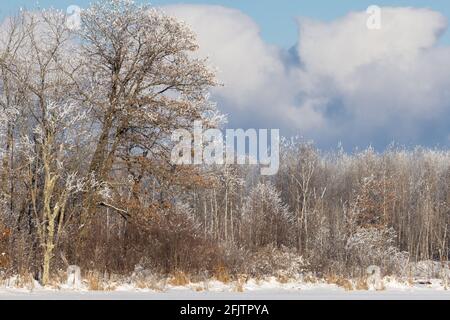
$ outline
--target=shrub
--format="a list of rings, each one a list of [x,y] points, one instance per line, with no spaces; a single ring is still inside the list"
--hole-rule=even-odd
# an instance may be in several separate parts
[[[406,253],[402,252],[395,246],[396,232],[391,228],[358,228],[355,233],[354,233],[347,238],[346,245],[348,263],[353,266],[357,266],[362,273],[369,265],[375,265],[380,266],[385,273],[394,272],[400,272],[409,256]]]
[[[245,272],[251,276],[257,277],[268,276],[275,276],[286,279],[294,279],[300,276],[305,270],[306,272],[308,266],[301,256],[297,254],[296,250],[285,247],[277,248],[273,246],[266,246],[253,253],[248,253],[247,257],[246,257]]]
[[[283,204],[279,193],[273,185],[269,183],[258,183],[252,190],[246,200],[242,215],[243,215],[243,237],[244,245],[250,248],[267,246],[272,245],[279,246],[284,245],[288,245],[292,242],[291,231],[293,219],[293,215],[289,211],[286,205]]]

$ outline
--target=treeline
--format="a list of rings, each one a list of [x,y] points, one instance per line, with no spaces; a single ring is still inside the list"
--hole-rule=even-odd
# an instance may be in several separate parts
[[[3,22],[0,32],[0,157],[0,269],[5,274],[32,274],[43,283],[48,283],[54,273],[70,264],[77,264],[85,271],[127,275],[138,265],[161,275],[181,271],[189,274],[216,273],[259,275],[281,273],[289,277],[304,271],[326,274],[359,275],[371,264],[380,265],[386,273],[401,273],[408,261],[432,259],[446,261],[448,256],[450,152],[420,149],[409,151],[392,148],[381,154],[370,150],[350,155],[339,150],[328,154],[320,153],[313,145],[297,139],[283,142],[279,172],[276,176],[262,177],[255,166],[176,166],[170,162],[172,130],[183,128],[190,129],[194,121],[201,120],[206,127],[219,127],[224,119],[208,99],[208,91],[217,83],[206,61],[194,58],[197,47],[194,34],[182,23],[154,9],[123,0],[103,0],[82,11],[79,29],[70,27],[64,14],[57,11],[21,12]]]
[[[392,146],[382,153],[378,153],[371,149],[349,154],[341,150],[325,153],[299,138],[282,143],[279,174],[271,177],[260,176],[257,168],[242,166],[217,168],[215,186],[194,190],[184,194],[185,202],[190,204],[192,212],[201,225],[204,234],[215,239],[220,247],[225,247],[231,259],[230,270],[257,275],[288,271],[292,273],[310,271],[322,276],[333,274],[358,277],[364,275],[368,266],[379,265],[385,274],[407,275],[409,262],[428,260],[448,262],[448,236],[450,212],[450,152],[420,148],[412,150]]]

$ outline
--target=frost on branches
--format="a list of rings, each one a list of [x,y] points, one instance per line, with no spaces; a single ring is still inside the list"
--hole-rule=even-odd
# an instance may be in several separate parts
[[[173,129],[191,125],[194,120],[203,120],[211,126],[216,126],[221,117],[208,99],[208,89],[215,84],[214,76],[204,60],[192,58],[197,48],[194,35],[187,26],[149,6],[138,6],[132,1],[107,1],[98,2],[81,12],[81,30],[74,30],[67,27],[65,14],[55,10],[32,12],[21,11],[17,16],[9,18],[2,26],[0,49],[1,94],[0,133],[6,143],[1,146],[3,162],[2,200],[9,203],[5,206],[28,231],[27,238],[39,264],[29,264],[43,284],[48,283],[56,248],[72,236],[79,237],[79,243],[88,243],[90,226],[101,221],[95,221],[97,211],[106,211],[107,227],[121,219],[129,219],[134,207],[148,208],[154,202],[169,203],[171,194],[165,196],[163,191],[169,184],[188,183],[188,175],[176,182],[176,172],[183,170],[171,166],[168,161],[171,141],[169,137]],[[152,185],[150,197],[142,191]],[[110,218],[111,213],[119,217]]]
[[[289,231],[292,226],[293,216],[289,211],[286,205],[282,203],[279,193],[271,183],[258,183],[251,191],[245,202],[242,214],[243,216],[243,222],[244,236],[247,243],[251,246],[258,247],[270,245],[280,246],[289,244],[292,240],[289,236]]]
[[[384,272],[391,271],[398,272],[402,274],[408,262],[408,254],[404,252],[400,252],[395,245],[396,235],[395,231],[391,228],[386,229],[368,228],[358,228],[346,241],[346,250],[351,263],[359,266],[366,267],[373,265],[379,266]]]
[[[281,143],[281,170],[274,176],[262,177],[255,166],[235,165],[173,165],[170,160],[172,147],[171,134],[174,129],[190,129],[197,119],[207,128],[219,128],[226,120],[208,95],[217,82],[207,60],[200,58],[195,36],[187,25],[152,7],[124,0],[100,0],[80,12],[80,29],[69,28],[66,15],[58,10],[23,11],[5,20],[0,30],[0,280],[20,274],[46,285],[52,284],[71,266],[80,266],[83,287],[87,282],[95,289],[114,278],[165,279],[187,284],[190,279],[211,278],[241,282],[248,277],[275,276],[286,281],[309,275],[323,278],[366,277],[366,267],[373,265],[381,267],[381,275],[422,277],[424,273],[448,279],[450,190],[450,151],[419,148],[409,150],[393,147],[379,154],[371,148],[350,154],[340,149],[323,153],[312,144],[297,137]]]

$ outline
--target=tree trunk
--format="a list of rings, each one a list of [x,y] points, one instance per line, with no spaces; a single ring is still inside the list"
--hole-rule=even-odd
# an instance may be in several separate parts
[[[47,238],[45,246],[44,255],[43,269],[42,284],[44,285],[48,284],[48,283],[50,276],[50,272],[51,262],[53,255],[54,244],[53,240],[55,228],[54,221],[55,220],[51,219],[49,221]]]

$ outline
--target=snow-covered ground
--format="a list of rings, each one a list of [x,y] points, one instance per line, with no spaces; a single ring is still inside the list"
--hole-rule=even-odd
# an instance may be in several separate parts
[[[437,279],[432,284],[411,286],[393,281],[385,284],[386,289],[381,291],[361,291],[357,290],[347,291],[334,285],[326,284],[307,284],[293,283],[281,284],[274,281],[264,281],[260,282],[250,281],[245,285],[243,292],[236,292],[234,285],[227,285],[217,282],[210,282],[206,290],[198,291],[199,285],[190,285],[184,288],[169,286],[163,291],[156,291],[145,289],[136,289],[128,285],[119,286],[113,291],[98,291],[36,288],[32,290],[27,289],[5,288],[0,289],[0,299],[48,299],[52,300],[67,299],[85,299],[120,300],[124,299],[139,300],[245,300],[347,300],[384,299],[407,300],[450,300],[450,291],[443,288]]]
[[[58,291],[40,291],[29,292],[18,290],[0,290],[0,300],[10,299],[19,300],[88,300],[100,299],[101,300],[242,300],[352,300],[446,300],[450,300],[450,296],[449,292],[430,290],[390,290],[381,292],[365,291],[355,291],[347,292],[340,290],[333,290],[319,288],[315,289],[298,291],[276,290],[266,290],[250,291],[241,293],[225,292],[195,292],[184,290],[171,290],[163,293],[132,291],[96,292]]]

